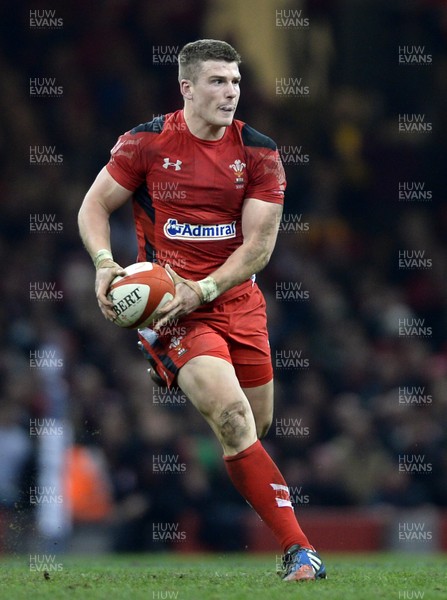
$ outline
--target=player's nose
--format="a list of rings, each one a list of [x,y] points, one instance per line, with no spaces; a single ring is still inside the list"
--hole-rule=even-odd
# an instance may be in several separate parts
[[[237,85],[236,87],[233,83],[229,83],[226,88],[226,97],[230,98],[234,98],[237,96],[238,92]]]

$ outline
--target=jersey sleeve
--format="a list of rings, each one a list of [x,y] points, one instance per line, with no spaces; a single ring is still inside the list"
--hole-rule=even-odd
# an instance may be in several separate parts
[[[111,152],[111,156],[106,168],[110,175],[121,185],[130,191],[135,191],[145,180],[145,170],[142,158],[141,148],[143,140],[141,134],[134,134],[127,132],[119,137]]]
[[[245,194],[245,198],[254,198],[268,202],[279,204],[283,204],[284,200],[284,194],[286,187],[286,179],[284,170],[279,153],[277,149],[263,148],[256,147],[247,149],[251,156],[249,162],[251,166],[249,174],[249,179]]]

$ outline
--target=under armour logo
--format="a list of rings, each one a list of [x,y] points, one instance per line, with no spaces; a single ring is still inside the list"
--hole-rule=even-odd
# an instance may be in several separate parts
[[[170,165],[171,166],[174,167],[176,171],[181,170],[182,161],[178,160],[175,162],[170,162],[170,159],[168,158],[164,158],[164,161],[163,168],[168,169]]]

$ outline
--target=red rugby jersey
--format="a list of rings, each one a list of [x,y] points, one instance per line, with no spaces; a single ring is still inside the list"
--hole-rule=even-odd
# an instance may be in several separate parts
[[[111,158],[106,167],[111,176],[122,186],[133,192],[133,204],[138,244],[138,261],[158,262],[163,265],[169,263],[179,275],[196,281],[208,275],[221,265],[242,242],[241,211],[245,198],[253,198],[282,205],[286,183],[284,171],[275,143],[243,122],[236,120],[227,128],[223,137],[217,141],[202,140],[191,134],[185,122],[182,109],[138,126],[120,137],[111,151]]]

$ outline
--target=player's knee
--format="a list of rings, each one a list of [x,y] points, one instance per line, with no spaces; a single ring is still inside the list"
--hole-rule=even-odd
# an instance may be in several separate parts
[[[248,410],[250,409],[241,401],[237,401],[225,408],[219,416],[218,423],[219,428],[222,438],[226,445],[232,446],[236,446],[249,431]]]

